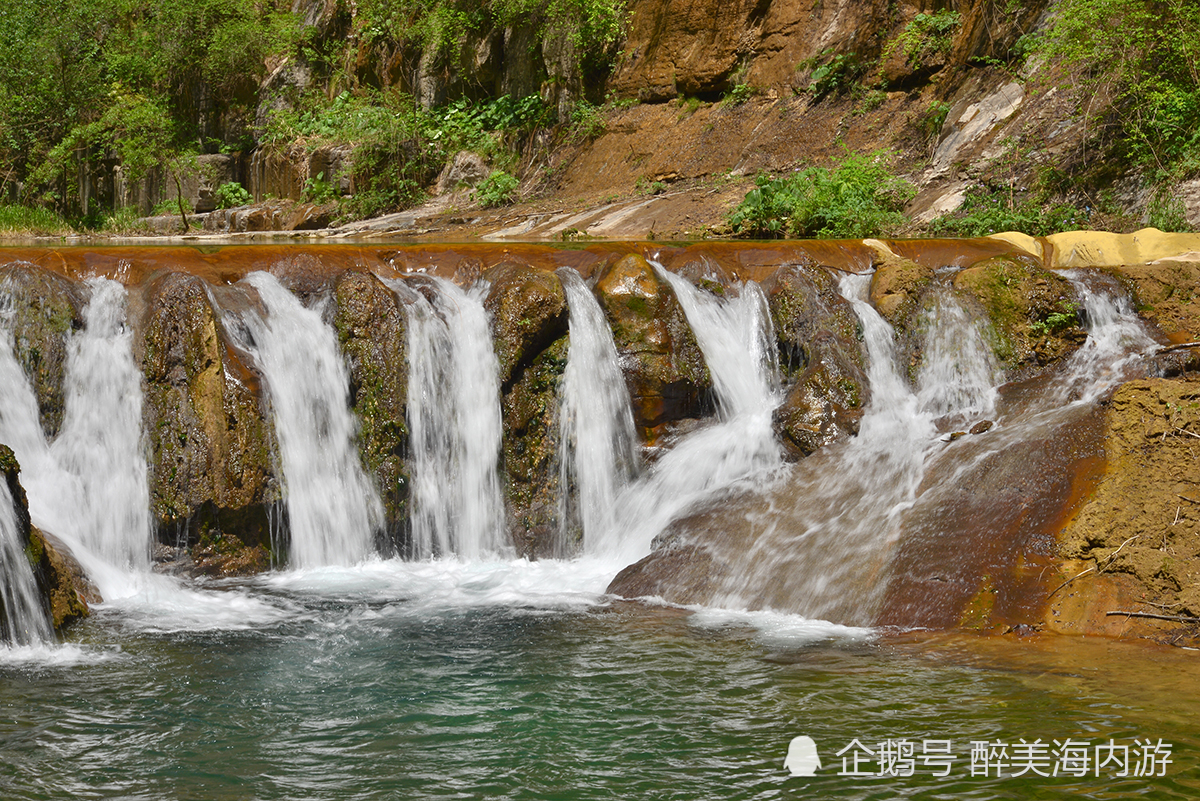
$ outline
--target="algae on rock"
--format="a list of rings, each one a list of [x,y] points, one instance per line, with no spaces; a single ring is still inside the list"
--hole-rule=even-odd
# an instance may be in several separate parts
[[[672,288],[658,277],[653,268],[642,256],[631,254],[604,268],[597,277],[595,289],[610,324],[632,399],[635,422],[645,438],[653,438],[654,430],[666,423],[701,416],[711,410],[712,380],[701,349]]]
[[[279,497],[271,463],[271,428],[263,414],[259,381],[228,342],[201,278],[171,271],[153,277],[145,288],[147,312],[141,341],[146,389],[144,419],[150,445],[151,506],[160,540],[168,544],[191,547],[198,573],[242,574],[265,570],[270,564],[269,505]]]
[[[395,554],[406,539],[409,515],[409,471],[405,464],[409,436],[405,414],[408,387],[407,356],[407,317],[397,296],[372,274],[348,271],[338,277],[334,289],[335,306],[333,322],[350,375],[350,404],[359,422],[358,448],[364,468],[374,477],[385,512],[385,542],[377,544],[384,553]]]

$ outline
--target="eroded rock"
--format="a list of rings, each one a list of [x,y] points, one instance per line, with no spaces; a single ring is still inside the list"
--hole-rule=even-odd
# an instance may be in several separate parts
[[[763,284],[776,336],[783,376],[791,384],[784,401],[774,414],[775,429],[788,454],[794,457],[806,456],[827,444],[857,433],[869,389],[860,347],[858,322],[851,305],[838,291],[835,279],[826,269],[794,265],[781,269]]]
[[[182,273],[162,273],[150,281],[145,290],[147,312],[141,339],[146,386],[144,422],[150,444],[151,505],[160,541],[190,545],[198,572],[213,574],[244,574],[269,568],[270,530],[267,507],[279,497],[271,466],[272,430],[262,411],[258,379],[227,341],[202,279]]]
[[[65,393],[64,384],[69,333],[82,327],[82,310],[86,303],[86,294],[80,286],[55,273],[28,262],[14,262],[0,267],[0,306],[9,305],[12,316],[7,325],[13,332],[14,355],[31,382],[38,403],[39,417],[43,431],[48,439],[55,437],[62,426],[65,409]]]
[[[335,309],[333,321],[350,374],[350,404],[360,423],[358,446],[363,465],[374,478],[385,510],[386,542],[381,544],[384,553],[394,553],[404,540],[408,527],[410,475],[405,465],[409,434],[405,416],[408,382],[407,351],[407,317],[396,295],[372,274],[349,271],[338,277],[334,287]]]
[[[598,275],[595,289],[610,324],[632,398],[635,422],[646,436],[653,429],[667,422],[700,416],[708,410],[705,396],[711,389],[711,377],[698,343],[672,288],[658,277],[649,263],[639,255],[628,255],[602,270]]]
[[[520,374],[544,350],[567,333],[568,312],[565,294],[560,280],[554,273],[542,271],[514,262],[503,262],[489,269],[483,276],[491,285],[483,303],[491,318],[501,385],[505,387],[520,378]]]

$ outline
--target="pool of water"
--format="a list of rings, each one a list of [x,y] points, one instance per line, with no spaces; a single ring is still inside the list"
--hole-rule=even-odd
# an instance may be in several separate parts
[[[497,564],[372,562],[355,568],[317,570],[187,587],[147,577],[129,597],[103,605],[59,647],[0,653],[0,785],[5,799],[484,799],[1055,798],[1198,797],[1200,678],[1196,652],[1099,640],[887,634],[783,615],[726,613],[614,601],[600,594],[610,565],[554,562]],[[811,736],[823,766],[812,776],[793,776],[783,765],[791,739]],[[1095,769],[1096,747],[1106,759],[1128,748],[1128,762]],[[972,743],[984,741],[996,758],[972,763]],[[1064,761],[1060,745],[1069,738],[1078,746]],[[1141,743],[1164,743],[1145,760]],[[880,751],[901,755],[881,768]],[[952,756],[946,778],[937,759]]]

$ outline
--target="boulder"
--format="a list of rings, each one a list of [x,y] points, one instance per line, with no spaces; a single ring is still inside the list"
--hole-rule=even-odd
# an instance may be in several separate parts
[[[17,261],[0,267],[0,305],[6,296],[13,315],[9,324],[14,333],[14,355],[30,380],[37,399],[42,429],[48,439],[56,436],[62,424],[65,410],[64,382],[66,365],[68,333],[83,327],[82,310],[86,304],[86,294],[81,287],[58,274],[31,263]]]
[[[144,289],[147,312],[140,340],[146,386],[144,420],[150,446],[150,482],[152,511],[161,542],[190,546],[199,573],[242,574],[266,569],[270,563],[270,527],[267,509],[279,498],[271,461],[273,429],[264,417],[259,380],[228,341],[202,278],[169,271],[153,277]]]
[[[700,347],[672,288],[658,277],[651,265],[641,256],[632,253],[599,271],[595,288],[611,327],[633,403],[635,422],[646,437],[652,436],[652,430],[668,422],[701,416],[712,408],[707,398],[712,386],[711,377]]]
[[[776,336],[782,374],[790,386],[784,401],[774,414],[774,426],[787,454],[794,458],[808,455],[827,444],[857,433],[869,389],[862,352],[859,346],[859,325],[851,304],[839,294],[833,274],[823,268],[793,265],[780,269],[763,284]]]
[[[1040,368],[1065,357],[1082,344],[1086,337],[1078,318],[1079,303],[1071,283],[1063,277],[1043,269],[1033,256],[1013,255],[989,259],[959,273],[954,277],[953,288],[981,307],[989,319],[988,338],[996,356],[1013,377],[1025,377]]]
[[[333,321],[341,349],[349,367],[351,406],[360,423],[358,446],[363,465],[373,477],[385,509],[386,541],[378,544],[383,553],[394,553],[404,540],[408,526],[409,474],[404,462],[408,444],[408,432],[405,415],[408,379],[407,364],[407,317],[397,296],[371,273],[348,271],[338,277],[334,286],[335,307]]]
[[[544,350],[567,333],[568,311],[565,294],[559,279],[555,274],[510,261],[497,264],[482,275],[491,285],[483,304],[490,315],[502,387],[520,378],[520,374]]]

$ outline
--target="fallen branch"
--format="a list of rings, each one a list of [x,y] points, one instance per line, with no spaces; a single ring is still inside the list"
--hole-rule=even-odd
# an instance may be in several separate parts
[[[1189,502],[1194,503],[1200,504],[1200,501],[1197,501],[1181,494],[1176,493],[1178,497]]]
[[[1173,615],[1166,615],[1154,613],[1115,610],[1106,612],[1106,616],[1112,616],[1121,615],[1129,617],[1146,618],[1179,622],[1200,623],[1200,618],[1196,617]]]
[[[1098,562],[1095,566],[1085,569],[1078,574],[1066,580],[1048,594],[1047,599],[1051,597],[1064,587],[1079,578],[1093,571],[1099,572],[1103,569],[1103,565]],[[1105,557],[1104,562],[1106,563],[1110,561],[1127,545],[1142,535],[1135,535],[1126,540],[1112,553]]]
[[[1183,343],[1167,346],[1160,346],[1155,352],[1156,354],[1161,353],[1165,353],[1195,348],[1200,348],[1200,342],[1194,341],[1192,342]]]

